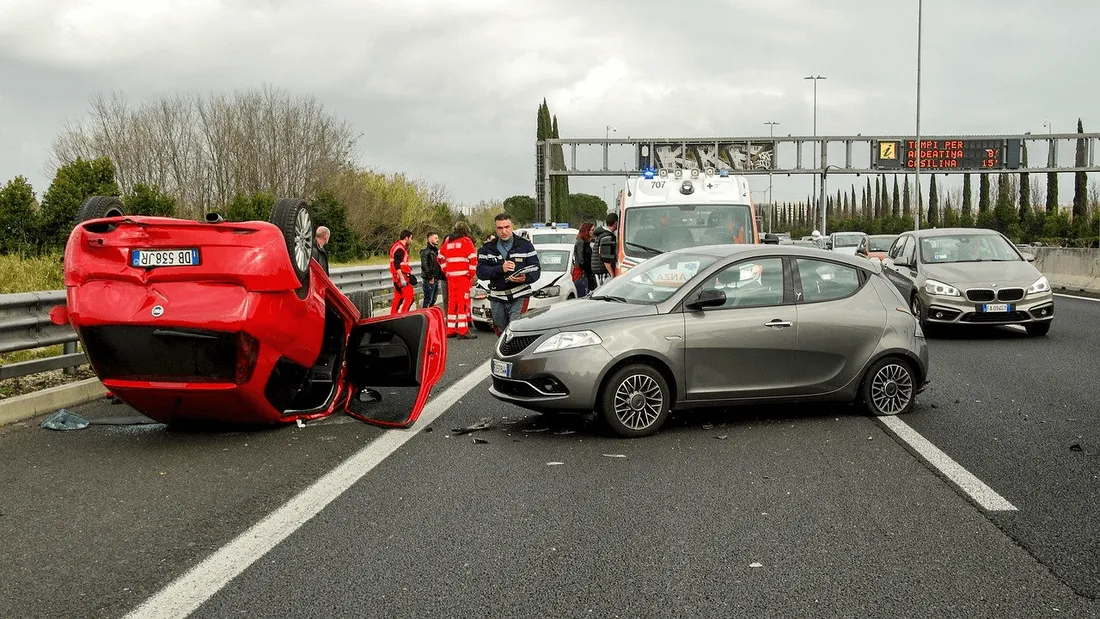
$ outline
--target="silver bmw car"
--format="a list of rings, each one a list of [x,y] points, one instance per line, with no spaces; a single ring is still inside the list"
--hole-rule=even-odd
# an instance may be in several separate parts
[[[658,255],[599,287],[590,297],[530,312],[511,324],[499,340],[491,365],[493,397],[533,410],[545,412],[599,412],[613,431],[628,438],[656,433],[672,410],[733,404],[805,401],[857,401],[874,415],[894,415],[911,411],[917,394],[927,386],[928,354],[924,336],[904,297],[882,275],[878,262],[788,245],[724,245],[682,249]]]

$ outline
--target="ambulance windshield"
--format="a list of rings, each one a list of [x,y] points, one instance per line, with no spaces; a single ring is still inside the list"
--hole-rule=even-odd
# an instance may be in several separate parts
[[[755,243],[750,206],[746,205],[729,205],[707,204],[703,205],[676,205],[634,206],[626,209],[621,232],[627,255],[647,257],[678,249],[708,245]]]

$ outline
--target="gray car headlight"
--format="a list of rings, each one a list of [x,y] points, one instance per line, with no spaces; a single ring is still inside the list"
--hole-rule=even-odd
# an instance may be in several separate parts
[[[597,334],[590,330],[582,331],[564,332],[556,334],[552,336],[540,344],[534,351],[534,353],[541,353],[580,347],[602,344],[602,340]]]
[[[1044,276],[1042,276],[1032,284],[1027,290],[1027,295],[1039,294],[1047,292],[1050,292],[1051,288],[1048,279]]]
[[[932,295],[943,296],[961,296],[961,295],[958,289],[947,284],[932,279],[928,279],[925,281],[924,288],[925,292]]]
[[[560,295],[560,286],[554,285],[552,286],[547,286],[534,292],[533,296],[537,298],[545,298],[556,297]]]

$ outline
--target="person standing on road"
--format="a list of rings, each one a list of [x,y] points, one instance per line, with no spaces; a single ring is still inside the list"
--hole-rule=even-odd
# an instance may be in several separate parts
[[[412,272],[409,260],[408,250],[411,243],[412,232],[406,229],[401,231],[399,238],[391,247],[389,251],[389,267],[394,286],[394,292],[390,315],[408,312],[415,299],[414,288],[416,284],[416,279]]]
[[[420,258],[423,295],[421,306],[423,308],[431,307],[435,305],[443,274],[439,258],[439,234],[430,231],[426,236],[427,246],[420,251]]]
[[[593,287],[594,279],[591,266],[591,248],[592,232],[595,225],[591,222],[583,222],[580,228],[573,248],[573,267],[571,275],[575,285],[577,297],[582,299]]]
[[[329,274],[329,268],[328,255],[325,246],[328,242],[331,234],[329,228],[321,226],[316,229],[313,250],[313,257],[320,265],[326,274]]]
[[[608,213],[605,220],[606,227],[598,227],[593,235],[590,265],[598,285],[611,278],[615,277],[618,273],[616,264],[617,238],[616,234],[618,219],[617,213]]]
[[[476,339],[477,335],[469,332],[472,321],[471,290],[476,280],[478,261],[477,249],[469,235],[469,228],[465,222],[460,221],[455,224],[453,233],[440,251],[439,256],[443,266],[443,272],[447,280],[448,300],[446,319],[447,336],[462,339]]]
[[[514,235],[512,217],[504,212],[495,217],[496,239],[483,245],[477,255],[477,278],[488,282],[491,309],[495,330],[499,336],[506,330],[510,323],[526,311],[532,292],[530,284],[538,280],[542,273],[537,252],[529,240]]]

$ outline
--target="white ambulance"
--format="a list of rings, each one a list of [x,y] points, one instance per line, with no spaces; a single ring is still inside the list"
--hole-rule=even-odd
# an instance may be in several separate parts
[[[708,168],[684,170],[645,170],[641,176],[628,178],[619,196],[618,211],[619,219],[617,261],[621,273],[660,253],[682,248],[720,244],[757,244],[762,242],[754,206],[747,177],[730,175],[728,171]]]

